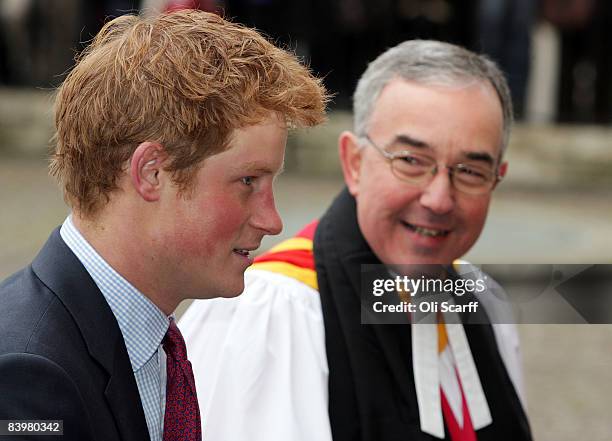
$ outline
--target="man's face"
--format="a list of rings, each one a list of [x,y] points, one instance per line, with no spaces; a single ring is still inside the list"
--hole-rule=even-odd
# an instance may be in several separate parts
[[[287,130],[278,118],[270,117],[263,123],[234,131],[229,149],[206,159],[195,177],[193,191],[185,195],[179,195],[173,185],[162,198],[165,202],[161,212],[164,217],[160,230],[166,271],[165,280],[171,280],[176,284],[177,294],[182,298],[232,297],[240,294],[244,288],[244,272],[253,261],[249,253],[256,249],[265,235],[277,235],[282,229],[282,222],[275,207],[272,182],[283,166]]]
[[[399,180],[391,171],[389,162],[373,147],[361,141],[363,148],[359,149],[357,137],[343,134],[346,153],[342,154],[346,180],[350,191],[356,198],[358,223],[365,238],[381,261],[386,264],[427,263],[450,263],[468,251],[480,235],[485,221],[491,193],[476,196],[459,192],[454,188],[445,167],[474,161],[486,163],[486,157],[496,166],[499,157],[502,133],[502,111],[497,95],[491,86],[479,83],[466,86],[427,86],[397,79],[391,82],[382,91],[371,117],[368,135],[373,142],[391,152],[405,150],[428,156],[437,162],[439,171],[429,183],[417,185]],[[498,171],[503,175],[506,167],[505,163]]]

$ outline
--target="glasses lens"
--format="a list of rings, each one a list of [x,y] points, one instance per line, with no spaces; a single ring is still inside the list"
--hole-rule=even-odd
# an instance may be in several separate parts
[[[435,162],[432,158],[408,153],[403,153],[393,159],[391,163],[392,169],[395,175],[400,179],[412,182],[417,182],[426,177],[432,170],[435,166]]]
[[[495,174],[491,169],[474,165],[457,164],[453,169],[453,181],[457,190],[467,193],[474,194],[480,194],[488,192],[492,187],[495,180]]]

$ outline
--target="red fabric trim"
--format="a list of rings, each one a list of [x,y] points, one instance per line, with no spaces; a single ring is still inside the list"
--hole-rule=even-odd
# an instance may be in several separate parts
[[[301,268],[311,269],[315,270],[314,255],[312,251],[304,250],[283,250],[285,251],[273,252],[267,252],[255,258],[254,263],[267,262],[284,262],[292,264]],[[314,239],[314,235],[319,222],[318,218],[307,225],[294,236],[312,240]]]
[[[463,427],[460,427],[442,389],[440,388],[442,409],[444,418],[451,441],[477,441],[477,437],[473,427],[462,386],[459,380],[461,390],[463,419]]]
[[[298,267],[315,270],[314,257],[312,251],[302,250],[287,250],[274,253],[265,253],[254,260],[255,263],[266,262],[284,262],[293,264]]]
[[[319,220],[318,219],[313,221],[307,225],[300,231],[294,236],[297,237],[301,237],[306,238],[311,240],[315,240],[314,239],[315,232],[319,222]]]

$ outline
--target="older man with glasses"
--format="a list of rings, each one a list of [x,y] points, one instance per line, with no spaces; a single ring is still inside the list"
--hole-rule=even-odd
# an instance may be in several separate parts
[[[363,264],[404,265],[440,264],[449,267],[472,247],[484,227],[492,192],[508,170],[503,158],[512,123],[512,105],[506,81],[496,65],[486,58],[450,44],[432,41],[409,41],[392,48],[373,61],[359,81],[354,97],[354,131],[340,134],[339,151],[346,187],[319,221],[313,222],[292,238],[259,257],[246,276],[246,291],[240,298],[196,302],[181,320],[199,387],[198,393],[208,440],[376,440],[531,440],[524,404],[517,333],[511,324],[451,325],[440,315],[432,326],[412,324],[402,326],[363,324],[360,299],[361,269]],[[239,423],[228,424],[228,414]]]

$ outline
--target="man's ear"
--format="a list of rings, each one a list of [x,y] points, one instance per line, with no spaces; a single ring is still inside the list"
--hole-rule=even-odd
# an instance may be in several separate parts
[[[495,185],[494,189],[495,188],[501,179],[504,178],[507,172],[508,166],[508,162],[506,161],[499,165],[498,172],[499,179],[496,181]]]
[[[505,177],[508,167],[508,162],[506,161],[499,166],[499,173],[498,173],[501,178]]]
[[[167,158],[167,155],[162,145],[154,142],[142,142],[135,150],[130,160],[130,176],[132,184],[136,192],[146,201],[150,202],[159,200],[161,185],[160,175],[163,171],[163,165]]]
[[[345,182],[350,192],[355,197],[358,193],[362,155],[363,152],[356,135],[349,131],[345,131],[341,133],[338,142],[339,154]]]

